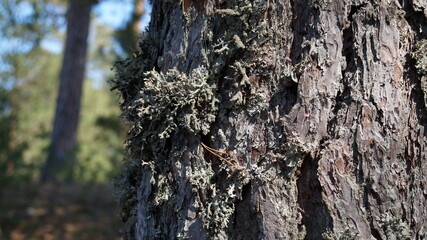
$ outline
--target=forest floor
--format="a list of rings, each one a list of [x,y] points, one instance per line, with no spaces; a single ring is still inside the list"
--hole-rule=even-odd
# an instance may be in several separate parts
[[[121,239],[119,232],[121,225],[118,208],[117,204],[113,198],[111,186],[103,185],[90,185],[64,184],[56,185],[49,184],[45,185],[35,185],[23,187],[0,187],[0,240],[75,240],[116,240]]]

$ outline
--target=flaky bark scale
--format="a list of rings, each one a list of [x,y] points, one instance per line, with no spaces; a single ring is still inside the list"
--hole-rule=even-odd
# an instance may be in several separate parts
[[[150,28],[141,44],[142,51],[138,56],[117,65],[117,77],[113,86],[123,94],[123,117],[133,126],[128,143],[127,170],[118,184],[124,215],[126,237],[130,239],[339,239],[422,239],[426,237],[427,208],[423,205],[427,199],[426,140],[426,117],[424,55],[414,54],[414,45],[427,37],[425,7],[420,2],[370,1],[288,1],[284,0],[226,1],[186,1],[182,4],[165,0],[155,1]],[[200,143],[241,156],[243,160],[236,169],[203,149]]]

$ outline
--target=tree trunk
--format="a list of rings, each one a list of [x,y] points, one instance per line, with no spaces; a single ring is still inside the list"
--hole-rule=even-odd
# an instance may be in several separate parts
[[[425,239],[427,235],[427,197],[426,134],[427,118],[426,83],[427,61],[426,57],[427,9],[423,1],[263,0],[224,1],[184,0],[181,4],[171,0],[154,1],[151,25],[141,45],[142,54],[116,65],[117,75],[113,87],[121,91],[123,116],[132,126],[129,136],[126,170],[117,185],[123,212],[125,239]],[[208,147],[241,157],[241,160],[216,152]]]
[[[61,170],[66,162],[73,161],[73,155],[76,147],[77,129],[79,120],[80,104],[85,68],[88,35],[90,22],[90,14],[93,0],[70,0],[67,16],[67,34],[63,62],[60,77],[60,85],[51,140],[51,144],[47,161],[43,170],[41,179],[43,182],[56,180],[58,174]]]
[[[127,56],[131,56],[136,49],[138,49],[141,20],[142,16],[145,14],[144,10],[145,4],[145,0],[133,0],[133,11],[131,17],[124,28],[117,31],[115,37],[121,47],[125,52]]]

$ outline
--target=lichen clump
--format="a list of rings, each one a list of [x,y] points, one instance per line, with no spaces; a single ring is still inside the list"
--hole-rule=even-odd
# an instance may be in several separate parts
[[[186,131],[186,135],[208,134],[210,130],[210,125],[215,119],[218,100],[215,95],[216,87],[209,78],[209,72],[203,67],[195,68],[189,75],[172,68],[164,73],[154,70],[144,71],[144,65],[141,57],[117,63],[116,68],[117,73],[115,79],[112,83],[113,88],[119,90],[123,101],[121,105],[123,117],[131,127],[127,144],[128,155],[125,159],[125,169],[121,177],[116,180],[116,194],[122,208],[125,225],[123,231],[126,236],[132,236],[135,230],[137,195],[137,189],[140,185],[142,174],[148,171],[141,169],[141,162],[148,163],[158,158],[161,154],[165,140],[182,131]],[[166,171],[158,173],[156,187],[160,190],[154,195],[153,206],[160,206],[170,199],[173,191],[167,179]],[[143,158],[136,149],[140,149],[144,146]],[[163,164],[158,161],[156,163],[160,165]]]
[[[413,233],[408,223],[407,222],[395,217],[391,214],[390,213],[386,213],[380,220],[381,224],[386,236],[381,236],[387,239],[400,239],[405,240],[414,239]]]
[[[186,129],[191,133],[196,134],[201,133],[206,135],[209,131],[210,125],[215,119],[216,105],[218,101],[214,93],[217,86],[208,83],[208,73],[205,68],[201,67],[196,69],[188,76],[174,69],[170,70],[165,73],[160,73],[154,70],[144,73],[144,85],[140,90],[129,110],[135,110],[139,121],[138,125],[142,133],[158,133],[152,137],[163,139],[170,137],[172,133],[179,129]]]
[[[412,55],[416,61],[416,65],[415,66],[419,74],[424,75],[426,75],[427,73],[427,57],[426,53],[427,49],[427,39],[423,39],[425,40],[418,41],[415,45],[415,50]]]

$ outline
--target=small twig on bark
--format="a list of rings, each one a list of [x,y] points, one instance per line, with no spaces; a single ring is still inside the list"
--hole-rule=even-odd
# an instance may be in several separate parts
[[[238,169],[230,160],[228,160],[219,154],[221,154],[226,155],[231,158],[231,160],[237,161],[235,160],[239,158],[237,158],[233,155],[229,153],[217,150],[214,149],[209,147],[202,143],[201,143],[204,148],[211,153],[235,168]]]

